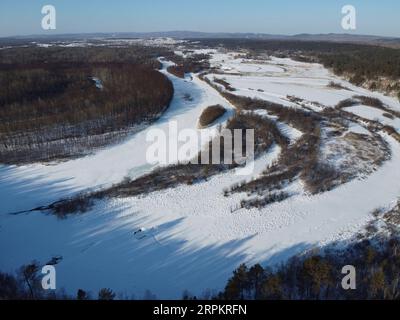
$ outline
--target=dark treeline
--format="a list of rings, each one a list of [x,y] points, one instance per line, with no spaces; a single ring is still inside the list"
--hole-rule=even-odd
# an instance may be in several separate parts
[[[12,48],[5,50],[0,50],[0,65],[23,65],[28,64],[33,65],[39,63],[55,64],[64,63],[79,63],[83,64],[101,62],[119,62],[137,64],[145,64],[154,68],[161,66],[156,58],[163,55],[172,55],[168,50],[161,48],[138,46],[132,46],[123,48],[99,47],[53,47],[45,48],[30,46],[26,47]]]
[[[181,65],[176,65],[172,66],[169,66],[167,69],[168,72],[176,76],[177,77],[184,79],[185,77],[185,68]]]
[[[292,52],[296,51],[315,52],[333,53],[339,51],[353,51],[371,47],[373,46],[360,44],[344,43],[324,41],[313,41],[291,40],[273,40],[251,39],[235,39],[204,39],[196,40],[203,45],[213,48],[223,45],[225,47],[230,50],[244,49],[248,49],[256,52],[260,50],[272,52],[283,51]]]
[[[37,68],[0,72],[0,113],[1,117],[0,132],[8,134],[34,130],[41,128],[61,125],[72,126],[89,121],[99,122],[100,126],[90,125],[83,134],[95,134],[107,131],[108,127],[102,128],[101,123],[108,120],[107,126],[113,125],[118,129],[124,124],[134,123],[145,120],[160,112],[169,102],[173,88],[169,81],[162,74],[147,67],[136,65],[121,65],[112,63],[82,68],[72,66],[68,69],[60,68]],[[102,90],[96,87],[93,77],[101,80]]]
[[[164,56],[166,57],[177,65],[169,67],[169,71],[175,75],[179,77],[184,78],[185,73],[198,73],[210,68],[209,60],[210,56],[206,54],[193,54],[186,57],[174,54],[168,54]]]
[[[400,242],[396,237],[389,240],[366,240],[351,245],[344,250],[327,250],[323,253],[311,253],[301,256],[296,256],[276,267],[264,268],[258,264],[249,268],[245,265],[239,266],[227,284],[224,291],[219,294],[217,299],[226,300],[304,300],[347,300],[358,299],[362,300],[379,299],[400,299]],[[342,267],[352,265],[356,270],[356,290],[343,290],[342,281],[345,276],[342,272]]]
[[[4,50],[0,57],[0,163],[19,163],[35,161],[45,161],[79,155],[95,147],[103,146],[114,141],[133,126],[154,120],[169,104],[173,95],[173,86],[167,77],[155,70],[159,62],[145,51],[139,56],[132,56],[141,52],[137,50],[131,51],[127,48],[107,50],[110,48],[74,48],[70,49],[60,48],[42,51],[37,48],[15,49],[15,56],[11,55],[11,50]]]
[[[350,81],[357,85],[361,85],[364,81],[371,80],[378,80],[379,77],[386,77],[393,80],[398,80],[400,77],[400,49],[395,49],[379,47],[368,47],[352,51],[337,52],[328,54],[318,54],[318,60],[326,67],[333,70],[337,75],[351,75]],[[393,90],[400,91],[400,85],[396,84],[391,88],[387,88]],[[377,89],[372,86],[371,89]]]
[[[66,293],[64,289],[56,290],[44,290],[41,283],[43,275],[41,272],[41,264],[35,260],[30,263],[22,266],[14,273],[8,273],[0,272],[0,300],[91,300],[95,299],[100,300],[114,300],[117,296],[115,292],[108,288],[101,288],[96,295],[81,289],[77,291],[75,296]],[[128,297],[120,297],[125,299]]]

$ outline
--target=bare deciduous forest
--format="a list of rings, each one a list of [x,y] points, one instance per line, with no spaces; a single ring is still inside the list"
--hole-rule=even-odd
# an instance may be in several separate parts
[[[169,104],[173,95],[173,86],[166,76],[153,69],[161,66],[148,49],[112,49],[108,48],[92,50],[88,48],[60,48],[43,51],[39,48],[22,48],[0,52],[0,163],[24,163],[36,161],[46,161],[78,156],[86,153],[92,149],[116,142],[130,132],[135,125],[150,122],[157,118]]]

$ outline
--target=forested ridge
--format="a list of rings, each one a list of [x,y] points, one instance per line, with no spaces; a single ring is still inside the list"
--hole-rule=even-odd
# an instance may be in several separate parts
[[[160,68],[160,64],[155,58],[158,53],[139,49],[91,48],[22,48],[0,51],[0,163],[20,163],[36,161],[45,161],[81,155],[94,148],[114,142],[127,130],[133,126],[154,120],[169,104],[173,95],[173,86],[169,79],[154,68]]]

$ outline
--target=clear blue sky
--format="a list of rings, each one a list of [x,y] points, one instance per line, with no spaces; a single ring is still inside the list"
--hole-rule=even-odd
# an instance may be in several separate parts
[[[0,36],[52,33],[115,32],[134,32],[183,30],[217,32],[256,32],[276,34],[317,33],[339,33],[344,32],[341,28],[341,9],[343,5],[350,4],[356,6],[358,23],[357,30],[353,33],[393,36],[400,36],[400,0],[258,0],[149,0],[145,1],[133,0],[0,0]],[[41,7],[47,4],[53,4],[57,10],[57,31],[42,31],[41,26]]]

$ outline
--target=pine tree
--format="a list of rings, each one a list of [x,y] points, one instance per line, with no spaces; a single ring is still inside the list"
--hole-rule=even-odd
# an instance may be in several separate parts
[[[331,278],[331,266],[322,257],[318,256],[313,256],[313,257],[306,259],[303,264],[302,276],[303,290],[306,298],[321,299],[324,292],[331,284],[333,282]]]
[[[246,298],[246,291],[247,291],[249,287],[248,274],[248,270],[247,265],[244,264],[240,265],[238,269],[234,271],[233,276],[228,282],[228,283],[225,290],[226,299],[231,300],[242,300]]]
[[[370,298],[375,299],[383,299],[383,295],[385,286],[385,276],[383,271],[382,270],[378,270],[372,274],[370,282],[369,287]]]
[[[28,288],[30,296],[31,299],[35,299],[39,298],[36,293],[37,293],[38,285],[40,282],[38,277],[39,265],[36,261],[34,261],[28,265],[25,265],[20,268],[20,274],[24,282]]]
[[[266,278],[262,284],[261,293],[262,291],[262,297],[263,299],[274,300],[279,300],[284,298],[284,295],[282,285],[282,281],[278,275],[269,274]]]
[[[80,288],[77,292],[77,300],[88,300],[89,298],[86,291],[85,291],[81,289]]]
[[[115,294],[112,290],[107,288],[104,288],[100,290],[98,294],[98,300],[114,300],[115,296]]]
[[[254,299],[256,300],[260,298],[261,294],[261,286],[264,279],[264,269],[258,264],[257,264],[250,268],[250,269],[248,273],[249,281],[250,286],[251,286],[250,290],[252,290],[254,294]]]

